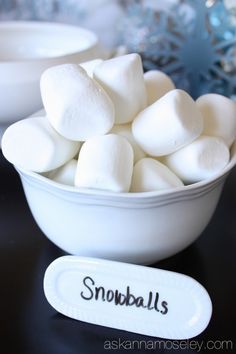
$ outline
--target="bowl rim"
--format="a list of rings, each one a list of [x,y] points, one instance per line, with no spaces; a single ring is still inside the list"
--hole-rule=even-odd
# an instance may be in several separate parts
[[[224,169],[208,179],[188,185],[163,190],[146,192],[123,192],[119,193],[108,191],[85,188],[81,188],[73,186],[64,185],[54,181],[41,174],[26,170],[19,166],[14,165],[15,168],[20,175],[34,183],[48,189],[49,193],[51,189],[57,192],[68,193],[71,195],[106,199],[119,200],[127,200],[135,202],[135,200],[144,200],[142,201],[154,200],[159,197],[162,199],[167,197],[168,199],[186,195],[186,193],[196,197],[213,189],[224,180],[236,164],[236,140],[231,147],[231,157],[229,162]]]
[[[83,48],[84,49],[71,51],[60,55],[33,57],[25,58],[21,59],[5,60],[0,60],[0,64],[14,64],[21,63],[38,62],[53,61],[57,59],[62,59],[67,58],[71,56],[77,55],[79,53],[83,53],[97,46],[99,42],[98,37],[95,32],[85,28],[75,25],[64,23],[59,22],[37,21],[21,21],[15,20],[17,21],[2,21],[0,24],[0,31],[6,29],[6,30],[29,29],[40,29],[38,30],[47,29],[51,29],[56,31],[60,30],[65,29],[71,30],[77,33],[83,34],[88,40],[88,45]]]

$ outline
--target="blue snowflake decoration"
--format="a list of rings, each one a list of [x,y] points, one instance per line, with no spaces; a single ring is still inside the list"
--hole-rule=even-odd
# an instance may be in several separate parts
[[[138,52],[142,56],[145,70],[155,69],[159,69],[164,71],[173,78],[177,87],[187,90],[194,98],[208,92],[216,92],[228,96],[233,96],[236,92],[236,34],[235,17],[232,21],[232,15],[222,0],[185,0],[178,3],[180,4],[174,6],[170,12],[160,11],[143,5],[141,1],[130,4],[127,10],[127,15],[122,25],[124,29],[123,41],[129,52]],[[183,11],[183,4],[188,6],[187,11]]]

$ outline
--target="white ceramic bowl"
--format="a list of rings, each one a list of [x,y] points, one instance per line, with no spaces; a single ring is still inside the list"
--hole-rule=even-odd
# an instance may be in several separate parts
[[[77,63],[92,59],[100,55],[98,40],[95,34],[87,30],[74,26],[62,24],[39,22],[17,22],[4,22],[0,23],[0,124],[0,129],[19,119],[26,117],[42,107],[42,104],[39,87],[39,80],[43,71],[49,67],[55,65],[70,62]]]
[[[107,192],[77,189],[73,187],[65,186],[52,181],[36,173],[28,172],[16,167],[20,175],[28,203],[32,213],[37,223],[46,236],[54,243],[67,252],[76,255],[89,256],[129,262],[140,264],[149,264],[172,255],[182,250],[192,243],[202,232],[209,222],[219,199],[225,179],[230,171],[236,163],[236,142],[232,149],[232,155],[230,163],[222,172],[211,179],[173,190],[156,192],[134,193],[124,193],[118,194]]]

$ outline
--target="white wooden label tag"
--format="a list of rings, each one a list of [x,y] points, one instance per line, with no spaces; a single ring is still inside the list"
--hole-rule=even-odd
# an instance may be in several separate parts
[[[201,333],[207,326],[210,320],[212,312],[212,306],[210,298],[204,287],[192,278],[178,273],[142,266],[86,257],[65,256],[59,258],[50,264],[45,273],[44,282],[44,290],[47,300],[58,312],[75,319],[95,324],[147,335],[169,339],[188,339]]]

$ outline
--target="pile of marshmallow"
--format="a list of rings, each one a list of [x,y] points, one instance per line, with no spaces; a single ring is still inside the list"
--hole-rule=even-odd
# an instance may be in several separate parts
[[[7,129],[2,140],[2,149],[5,156],[11,163],[25,169],[43,174],[57,182],[82,188],[88,188],[119,192],[144,192],[178,187],[212,177],[226,166],[230,157],[230,148],[235,139],[236,131],[236,104],[226,97],[216,94],[207,94],[198,98],[196,102],[183,90],[176,89],[170,78],[162,72],[154,70],[143,74],[141,58],[138,54],[129,54],[103,61],[99,59],[80,64],[65,64],[47,69],[42,75],[40,84],[42,99],[46,113],[44,116],[28,118],[14,124]]]

